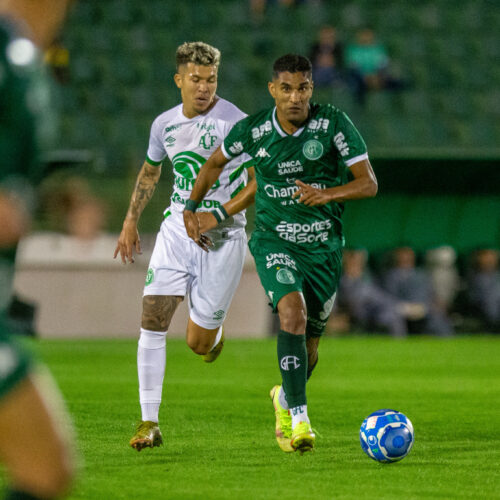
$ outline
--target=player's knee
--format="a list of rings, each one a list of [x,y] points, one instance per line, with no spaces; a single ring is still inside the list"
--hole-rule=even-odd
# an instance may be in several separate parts
[[[306,314],[305,310],[301,309],[286,307],[279,311],[280,325],[281,330],[283,330],[293,334],[302,334],[305,332],[306,324]]]
[[[210,350],[211,344],[209,340],[198,337],[192,336],[187,338],[187,343],[189,347],[195,354],[199,355],[203,355],[207,354]]]

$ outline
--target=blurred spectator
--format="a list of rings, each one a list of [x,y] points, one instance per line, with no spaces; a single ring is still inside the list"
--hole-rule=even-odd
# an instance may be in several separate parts
[[[344,62],[343,45],[338,39],[336,29],[330,25],[324,25],[320,30],[318,34],[318,39],[311,48],[309,57],[313,67],[313,80],[316,87],[323,87],[333,85],[342,81],[342,71]]]
[[[478,311],[487,324],[493,328],[500,328],[500,286],[499,251],[495,249],[486,248],[476,251],[473,257],[473,268],[467,280],[468,288],[468,297],[470,302]]]
[[[386,291],[404,303],[406,315],[410,332],[419,333],[430,333],[442,336],[450,336],[453,332],[452,325],[444,311],[440,310],[435,301],[435,294],[430,277],[425,270],[417,268],[415,252],[409,247],[402,247],[394,250],[392,266],[383,275],[383,286]]]
[[[355,43],[349,44],[346,51],[346,64],[349,71],[349,77],[355,97],[359,104],[364,105],[366,100],[366,95],[368,91],[386,90],[400,90],[407,87],[407,83],[391,74],[390,63],[390,58],[384,45],[378,42],[374,31],[370,28],[363,28],[356,33],[356,39]]]
[[[63,85],[68,84],[70,79],[69,64],[70,57],[69,50],[64,45],[61,39],[57,38],[48,48],[45,52],[44,61],[51,71],[58,82]]]
[[[403,337],[407,335],[407,325],[398,300],[391,296],[375,284],[366,268],[368,254],[366,250],[345,250],[343,261],[343,274],[340,281],[338,303],[340,307],[346,310],[351,320],[363,328],[369,330],[385,330],[395,337]]]
[[[436,248],[428,250],[425,256],[425,263],[429,273],[434,291],[437,304],[442,311],[450,311],[460,288],[460,279],[456,264],[457,256],[455,250],[449,246],[441,246]]]
[[[106,224],[106,210],[103,202],[92,193],[88,181],[79,177],[71,177],[62,182],[58,180],[56,188],[53,183],[48,183],[44,188],[44,210],[50,226],[58,231],[73,237],[83,242],[89,242],[99,237]]]

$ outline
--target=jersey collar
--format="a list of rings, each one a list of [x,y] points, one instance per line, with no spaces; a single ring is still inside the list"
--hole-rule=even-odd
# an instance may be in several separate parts
[[[276,115],[276,107],[274,107],[272,114],[272,120],[275,128],[279,135],[283,137],[294,136],[292,137],[297,137],[301,134],[305,127],[305,125],[298,129],[292,134],[289,134],[284,131],[280,125]]]

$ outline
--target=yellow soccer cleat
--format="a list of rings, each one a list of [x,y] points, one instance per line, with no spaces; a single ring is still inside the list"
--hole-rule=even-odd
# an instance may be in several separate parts
[[[276,439],[281,450],[287,453],[290,453],[295,451],[291,444],[292,431],[291,426],[291,417],[290,412],[282,407],[279,401],[279,392],[282,386],[276,385],[271,389],[270,394],[275,411],[276,420],[275,431]]]
[[[158,423],[150,421],[141,421],[138,425],[134,437],[130,441],[130,446],[139,451],[147,447],[153,448],[153,447],[162,445],[163,443],[162,435],[159,428]]]
[[[291,441],[291,445],[295,451],[299,451],[302,455],[305,452],[313,450],[315,441],[315,435],[312,430],[311,426],[308,422],[302,421],[295,425],[293,429]]]
[[[224,330],[222,326],[222,332],[220,340],[217,345],[215,345],[213,349],[209,352],[206,354],[202,356],[203,360],[207,363],[210,363],[216,360],[220,354],[223,348],[225,339]]]

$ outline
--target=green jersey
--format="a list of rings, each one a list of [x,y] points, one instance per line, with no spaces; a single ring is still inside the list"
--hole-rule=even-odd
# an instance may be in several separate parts
[[[333,202],[320,206],[310,207],[300,203],[291,197],[298,189],[294,181],[299,180],[320,189],[343,185],[348,181],[348,170],[350,166],[368,157],[365,143],[347,115],[332,105],[311,104],[309,116],[301,128],[291,135],[284,132],[278,121],[275,108],[254,114],[238,122],[230,131],[222,145],[222,152],[229,160],[245,152],[253,157],[257,180],[256,209],[256,232],[262,236],[275,236],[292,245],[297,250],[312,253],[333,251],[343,246],[342,215],[344,204]]]

